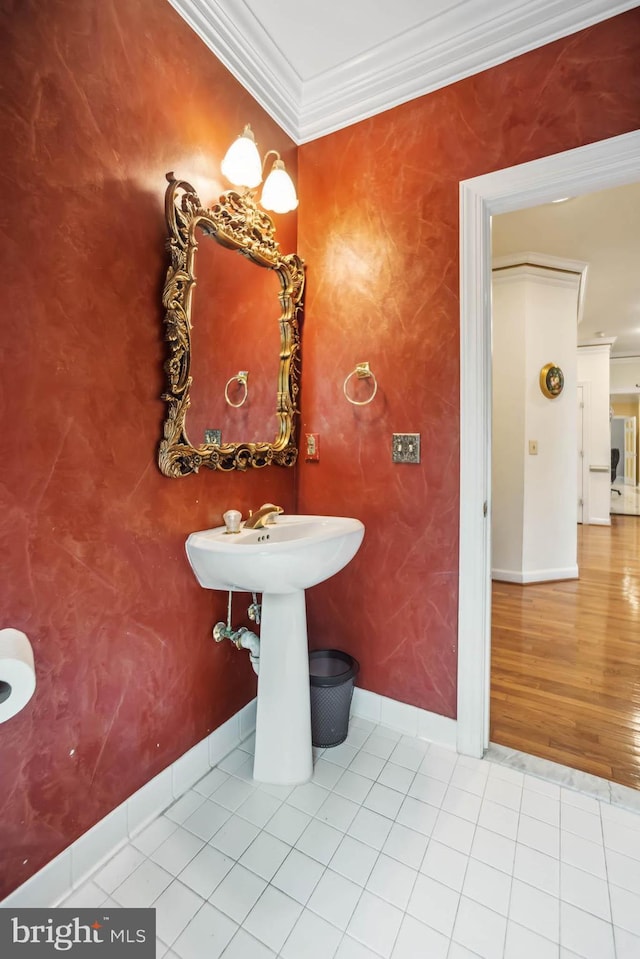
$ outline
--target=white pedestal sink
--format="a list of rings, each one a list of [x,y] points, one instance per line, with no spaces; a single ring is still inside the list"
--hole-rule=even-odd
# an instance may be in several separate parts
[[[262,593],[254,779],[263,782],[288,785],[307,782],[312,774],[312,756],[308,652],[304,590],[332,576],[349,563],[359,548],[364,535],[364,526],[358,519],[330,516],[280,515],[274,524],[261,529],[243,529],[239,534],[228,534],[224,527],[192,533],[186,541],[187,556],[200,586],[212,589]]]

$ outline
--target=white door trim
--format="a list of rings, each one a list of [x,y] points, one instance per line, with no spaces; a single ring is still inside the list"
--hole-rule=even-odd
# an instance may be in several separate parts
[[[491,419],[491,216],[547,202],[562,196],[592,192],[637,181],[640,168],[640,130],[624,135],[460,182],[460,271],[461,275],[460,380],[460,504],[458,652],[457,751],[468,755],[481,756],[488,744],[489,726],[490,631]]]

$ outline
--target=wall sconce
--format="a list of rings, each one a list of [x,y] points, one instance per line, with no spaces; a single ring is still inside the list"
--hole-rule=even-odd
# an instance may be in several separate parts
[[[263,175],[270,157],[275,157],[271,170],[264,183],[260,202],[265,209],[278,213],[287,213],[297,208],[298,202],[295,187],[277,151],[271,150],[266,153],[263,161],[261,161],[253,132],[247,123],[242,133],[229,148],[222,161],[221,168],[223,175],[234,185],[253,189],[263,181]]]

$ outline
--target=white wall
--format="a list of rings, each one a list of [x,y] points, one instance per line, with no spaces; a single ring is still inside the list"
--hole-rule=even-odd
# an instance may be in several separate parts
[[[577,432],[576,407],[577,361],[577,313],[580,274],[526,264],[494,271],[493,296],[493,367],[494,389],[492,526],[493,578],[523,583],[577,577]],[[542,394],[539,384],[540,369],[551,361],[563,369],[565,384],[561,395],[551,400]],[[538,455],[529,454],[529,441],[537,441]]]
[[[610,423],[609,419],[610,399],[610,346],[606,344],[600,346],[580,346],[577,351],[577,362],[578,380],[589,384],[589,406],[585,412],[588,418],[587,425],[589,440],[588,447],[585,453],[588,458],[588,490],[584,500],[588,505],[588,515],[583,518],[583,522],[599,525],[610,525]]]

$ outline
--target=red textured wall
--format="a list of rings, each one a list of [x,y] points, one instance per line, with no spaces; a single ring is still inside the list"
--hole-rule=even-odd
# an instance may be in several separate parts
[[[359,686],[452,717],[456,714],[459,487],[459,354],[458,181],[640,128],[640,10],[635,10],[302,147],[299,152],[300,184],[299,247],[310,266],[307,285],[303,373],[303,429],[320,434],[321,462],[300,466],[298,488],[300,511],[354,515],[368,527],[360,554],[340,575],[307,594],[311,645],[337,645],[355,655],[361,663]],[[357,362],[368,360],[379,382],[377,397],[369,406],[352,406],[343,398],[343,380]],[[391,463],[392,432],[420,432],[422,449],[420,466]]]
[[[0,899],[114,807],[244,705],[255,694],[255,678],[246,656],[212,642],[211,627],[224,615],[226,597],[199,589],[186,563],[183,543],[188,532],[220,523],[223,510],[231,506],[247,511],[269,500],[293,508],[295,472],[278,468],[228,475],[205,472],[175,481],[161,475],[156,465],[163,415],[163,343],[161,292],[166,268],[164,206],[165,174],[169,171],[192,182],[207,203],[228,186],[219,179],[219,162],[230,141],[250,122],[262,147],[279,149],[295,172],[295,148],[164,0],[22,0],[0,6],[1,125],[3,132],[1,242],[3,274],[0,398],[4,439],[0,480],[1,625],[25,630],[36,654],[37,690],[27,708],[0,728]],[[295,215],[279,219],[281,250],[296,250]]]

